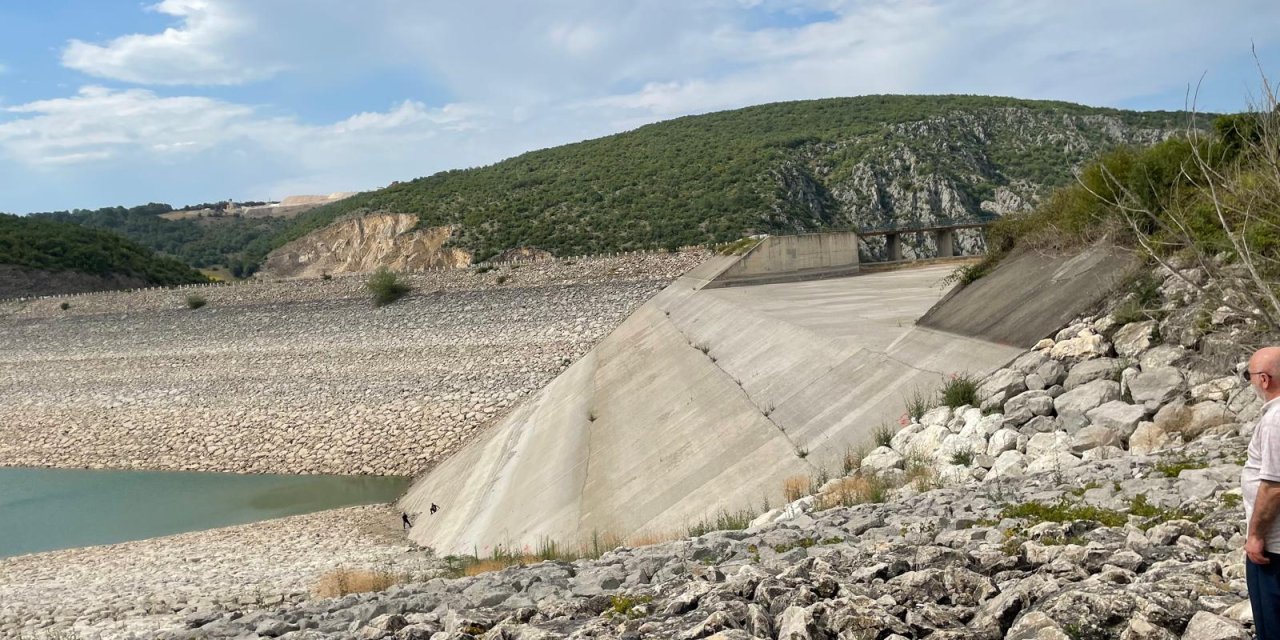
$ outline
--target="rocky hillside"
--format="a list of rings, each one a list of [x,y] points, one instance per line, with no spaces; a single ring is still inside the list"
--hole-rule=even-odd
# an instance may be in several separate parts
[[[0,214],[0,298],[58,294],[144,286],[171,285],[205,282],[204,276],[176,260],[162,257],[116,234],[48,220]]]
[[[1156,142],[1184,124],[1183,114],[1099,109],[1064,103],[967,96],[872,96],[774,104],[678,119],[595,140],[529,153],[488,167],[442,173],[363,194],[307,214],[273,241],[277,247],[346,215],[383,212],[416,214],[424,227],[454,226],[458,233],[452,244],[484,260],[513,247],[530,246],[564,255],[729,241],[754,232],[784,233],[834,228],[910,227],[991,218],[1035,204],[1051,187],[1069,182],[1074,167],[1108,147]],[[908,251],[932,252],[927,240],[908,239]]]
[[[461,267],[470,264],[471,255],[462,249],[444,247],[452,234],[449,227],[417,229],[418,217],[405,214],[381,214],[344,220],[292,242],[272,252],[267,258],[260,272],[264,277],[319,277],[326,273],[331,274],[373,271],[382,265],[398,271],[417,270],[435,267]]]

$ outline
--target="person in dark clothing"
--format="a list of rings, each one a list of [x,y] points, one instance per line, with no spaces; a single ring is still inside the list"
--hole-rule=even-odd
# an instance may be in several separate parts
[[[434,503],[432,503],[430,508],[430,512],[431,514],[435,514],[439,509],[439,507]]]
[[[402,521],[404,530],[407,531],[411,528],[412,524],[410,517],[406,512],[402,512]]]

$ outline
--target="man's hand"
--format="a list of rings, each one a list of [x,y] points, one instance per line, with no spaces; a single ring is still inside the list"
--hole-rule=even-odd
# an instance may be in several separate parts
[[[1265,565],[1270,563],[1270,559],[1265,554],[1265,539],[1261,537],[1251,536],[1247,538],[1244,548],[1249,560],[1258,565]]]

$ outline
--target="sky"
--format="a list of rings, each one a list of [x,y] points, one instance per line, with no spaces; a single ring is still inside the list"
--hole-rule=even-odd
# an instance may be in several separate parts
[[[1240,112],[1259,96],[1259,69],[1280,76],[1280,4],[1272,0],[877,0],[504,0],[0,0],[0,211],[16,213],[161,202],[179,205],[222,200],[277,200],[287,195],[366,190],[444,170],[486,165],[523,152],[606,135],[674,117],[779,101],[886,93],[1002,95],[1135,109],[1182,109],[1195,89],[1198,111]]]

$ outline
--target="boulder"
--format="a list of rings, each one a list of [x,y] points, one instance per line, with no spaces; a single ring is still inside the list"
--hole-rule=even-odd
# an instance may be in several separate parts
[[[1199,611],[1191,619],[1187,626],[1182,638],[1188,640],[1249,640],[1252,636],[1243,626],[1227,618],[1204,611]]]
[[[1080,458],[1067,451],[1052,451],[1035,460],[1026,467],[1026,473],[1034,473],[1050,471],[1061,471],[1081,465],[1083,462]]]
[[[1017,426],[1022,425],[1036,416],[1043,416],[1052,415],[1054,408],[1054,400],[1047,392],[1031,390],[1021,393],[1008,400],[1004,405],[1004,425],[1009,426]]]
[[[1147,455],[1161,450],[1177,442],[1177,439],[1153,422],[1141,422],[1130,437],[1128,443],[1130,453],[1136,455]]]
[[[1025,449],[1026,455],[1031,458],[1038,458],[1052,451],[1067,451],[1071,449],[1072,438],[1063,431],[1049,433],[1038,433],[1031,437],[1027,443]]]
[[[1003,477],[1019,477],[1025,475],[1026,465],[1026,455],[1015,450],[1010,450],[1002,453],[996,458],[991,468],[983,480],[992,480]]]
[[[1086,416],[1091,424],[1105,427],[1113,431],[1122,439],[1127,439],[1146,415],[1146,409],[1142,406],[1129,404],[1119,400],[1113,400],[1088,411]]]
[[[1095,380],[1104,379],[1115,379],[1118,373],[1123,367],[1123,363],[1115,358],[1100,358],[1076,364],[1069,370],[1062,383],[1067,390],[1071,390]]]
[[[998,370],[981,383],[977,390],[977,394],[983,408],[1002,406],[1007,399],[1026,390],[1025,383],[1025,374],[1013,369],[1006,368]]]
[[[1099,447],[1087,450],[1082,455],[1082,459],[1086,461],[1109,460],[1123,457],[1127,454],[1123,449],[1117,446],[1108,446],[1104,445]]]
[[[868,469],[879,472],[895,468],[902,468],[904,462],[904,458],[900,453],[889,447],[884,446],[880,446],[870,452],[862,459],[861,468]]]
[[[946,426],[951,419],[952,409],[948,406],[939,406],[928,410],[921,417],[919,422],[926,427],[938,425]]]
[[[1203,401],[1190,406],[1180,399],[1162,407],[1152,420],[1168,433],[1181,435],[1184,440],[1194,439],[1207,430],[1218,426],[1234,422],[1235,417],[1224,404],[1214,401]]]
[[[1120,387],[1118,383],[1107,380],[1095,380],[1071,390],[1054,399],[1054,405],[1060,419],[1068,430],[1072,431],[1084,426],[1089,422],[1087,413],[1103,404],[1120,398]]]
[[[1062,425],[1055,417],[1047,416],[1037,416],[1028,421],[1019,431],[1030,436],[1036,433],[1047,433],[1062,430]]]
[[[1147,321],[1135,322],[1127,324],[1116,332],[1112,337],[1113,344],[1116,352],[1121,356],[1136,357],[1150,348],[1155,342],[1155,331],[1158,323],[1152,319]]]
[[[1128,385],[1130,393],[1135,403],[1152,404],[1158,405],[1166,403],[1182,395],[1182,389],[1184,381],[1182,373],[1178,369],[1171,367],[1157,367],[1149,370],[1144,370],[1132,378]]]
[[[1025,386],[1030,390],[1043,390],[1048,386],[1043,378],[1039,374],[1033,373],[1027,375],[1025,379]]]
[[[1016,358],[1009,366],[1009,368],[1027,375],[1035,372],[1044,364],[1050,360],[1045,354],[1035,351],[1029,351]]]
[[[1043,364],[1035,371],[1035,375],[1037,375],[1044,380],[1046,387],[1061,384],[1065,381],[1067,374],[1067,369],[1061,362],[1050,360]]]
[[[1105,446],[1118,447],[1122,444],[1122,440],[1118,433],[1111,428],[1095,424],[1083,428],[1072,437],[1071,446],[1071,451],[1078,454],[1082,454],[1090,450]]]
[[[1144,370],[1165,366],[1176,366],[1186,361],[1192,352],[1178,345],[1162,344],[1152,348],[1141,355],[1139,361],[1140,367]]]
[[[1087,329],[1080,332],[1077,337],[1068,340],[1055,342],[1048,355],[1057,360],[1086,360],[1106,356],[1111,353],[1112,345],[1102,336],[1094,334],[1091,330]]]
[[[1002,429],[991,435],[986,451],[986,455],[995,458],[1007,451],[1016,450],[1019,437],[1019,433],[1010,429]]]
[[[1190,396],[1193,401],[1224,401],[1229,399],[1234,392],[1244,386],[1245,382],[1238,376],[1226,376],[1213,379],[1193,386],[1190,391]]]
[[[889,446],[899,453],[905,454],[913,450],[915,436],[921,432],[925,427],[917,423],[913,423],[904,427],[895,433],[891,438]]]
[[[1070,636],[1051,618],[1043,613],[1036,611],[1032,611],[1020,617],[1013,625],[1005,636],[1005,640],[1072,640]]]

